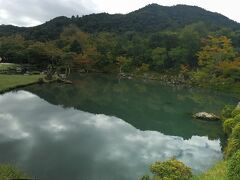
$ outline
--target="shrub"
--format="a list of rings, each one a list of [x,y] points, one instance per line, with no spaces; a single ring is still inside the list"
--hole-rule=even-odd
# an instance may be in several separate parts
[[[240,122],[240,114],[239,114],[235,116],[234,115],[234,119],[236,123],[239,122]]]
[[[233,128],[231,136],[228,141],[228,145],[226,149],[225,153],[227,157],[230,157],[236,152],[240,149],[240,123],[236,124],[238,125],[234,125],[236,126]]]
[[[194,71],[193,75],[192,75],[195,82],[198,82],[201,83],[199,82],[203,83],[208,82],[205,80],[209,80],[209,73],[204,71],[199,71],[199,70],[195,72]]]
[[[226,180],[227,178],[227,161],[221,161],[219,162],[213,167],[199,175],[198,174],[193,177],[192,180]]]
[[[240,150],[238,150],[229,161],[228,163],[227,174],[229,180],[239,180],[240,178]]]
[[[0,179],[2,180],[17,179],[24,179],[24,178],[26,179],[27,178],[25,174],[19,170],[14,167],[15,166],[9,165],[0,165]]]
[[[172,159],[167,161],[161,162],[157,162],[151,165],[150,169],[153,174],[154,174],[155,178],[156,179],[160,178],[158,179],[175,180],[189,180],[192,176],[191,168],[188,167],[181,162],[175,159]]]
[[[142,177],[141,176],[140,180],[151,180],[150,176],[146,175]]]
[[[240,108],[238,107],[236,108],[232,111],[232,117],[234,117],[238,115],[240,115]]]
[[[225,120],[223,124],[223,128],[225,133],[229,135],[232,133],[232,129],[233,129],[235,122],[234,124],[234,119],[232,118],[228,118],[230,119]]]
[[[224,128],[224,132],[229,135],[232,133],[232,129],[236,126],[237,123],[240,123],[240,113],[238,116],[237,114],[234,118],[230,118],[224,121],[223,128]]]
[[[221,113],[221,117],[224,119],[231,118],[232,117],[232,113],[235,107],[235,106],[230,105],[226,105],[223,109]]]
[[[233,128],[231,138],[235,139],[240,141],[240,123],[239,123]]]
[[[239,139],[229,138],[227,148],[225,150],[225,154],[227,158],[233,157],[232,156],[233,154],[237,152],[240,148],[240,143]]]
[[[142,74],[148,72],[149,70],[149,64],[147,64],[143,63],[137,70],[138,75],[139,74]]]

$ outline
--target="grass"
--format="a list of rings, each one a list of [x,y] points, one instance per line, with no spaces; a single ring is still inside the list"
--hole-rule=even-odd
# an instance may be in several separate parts
[[[0,71],[6,71],[10,69],[14,68],[14,69],[20,65],[8,63],[0,63]]]
[[[226,178],[227,172],[227,163],[226,161],[222,161],[218,163],[212,168],[202,174],[198,176],[194,176],[193,180],[227,180],[227,176]]]
[[[15,88],[32,84],[36,83],[40,80],[39,79],[43,77],[43,75],[6,75],[0,74],[0,92],[4,92]]]
[[[3,164],[4,165],[0,165],[0,179],[3,180],[18,179],[31,179],[24,174],[26,173],[23,173],[23,172],[19,170],[15,167],[11,165]]]

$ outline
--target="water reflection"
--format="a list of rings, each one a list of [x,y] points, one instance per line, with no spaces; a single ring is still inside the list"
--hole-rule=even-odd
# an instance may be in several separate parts
[[[191,167],[196,171],[202,171],[208,168],[222,157],[221,149],[219,140],[210,140],[206,137],[193,136],[189,139],[185,139],[175,136],[168,136],[156,131],[141,131],[124,121],[116,117],[99,114],[93,114],[70,108],[65,109],[61,106],[52,105],[35,95],[25,91],[19,91],[15,93],[10,93],[0,96],[0,153],[5,156],[0,157],[0,162],[9,162],[17,164],[33,175],[40,179],[82,179],[93,180],[103,179],[105,180],[116,179],[123,180],[136,179],[147,172],[149,164],[157,160],[163,160],[174,156],[181,160]]]
[[[191,118],[193,112],[203,111],[219,113],[226,103],[231,103],[236,104],[235,99],[228,95],[205,90],[187,88],[164,86],[158,82],[131,80],[124,79],[119,82],[117,78],[109,76],[99,75],[91,75],[85,76],[77,75],[73,75],[72,79],[74,83],[73,85],[52,84],[36,85],[25,88],[25,90],[29,91],[44,99],[52,104],[58,105],[62,105],[65,107],[73,107],[80,110],[96,114],[103,114],[120,118],[132,125],[138,129],[159,131],[167,135],[179,136],[188,139],[192,137],[192,135],[207,136],[212,139],[216,139],[223,136],[221,123],[215,122],[211,123],[207,122],[197,121]]]

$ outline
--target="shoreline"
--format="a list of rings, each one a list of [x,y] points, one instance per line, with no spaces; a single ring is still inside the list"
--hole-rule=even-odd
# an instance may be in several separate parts
[[[43,78],[43,75],[10,75],[0,74],[0,94],[3,94],[10,91],[14,90],[18,88],[24,87],[36,84],[41,83],[41,79]]]
[[[211,84],[202,84],[195,82],[191,79],[186,79],[182,76],[181,75],[157,74],[142,74],[142,75],[127,73],[117,74],[119,73],[107,73],[99,72],[100,74],[115,75],[121,79],[125,79],[132,80],[132,79],[143,80],[155,81],[163,83],[166,85],[175,87],[176,86],[182,86],[188,88],[200,88],[205,89],[222,92],[223,93],[230,93],[236,98],[240,98],[240,94],[238,90],[239,89],[234,89],[240,86],[240,84],[232,85],[228,84],[223,86],[223,85],[212,86]],[[36,84],[47,83],[53,83],[58,82],[68,84],[72,84],[72,82],[71,81],[58,78],[56,78],[52,80],[46,80],[44,79],[44,75],[10,75],[0,74],[0,94],[1,94],[20,88]],[[19,82],[10,85],[7,87],[1,87],[1,83],[2,77],[18,77],[18,79],[24,81],[20,83],[17,83]],[[97,74],[93,72],[93,73],[89,72],[91,73],[79,73],[84,75],[93,74]],[[30,80],[29,79],[29,78],[34,78]],[[234,87],[232,88],[229,87]]]
[[[72,82],[71,81],[59,78],[55,78],[51,80],[48,80],[44,79],[44,75],[4,75],[0,74],[0,94],[3,94],[7,92],[12,91],[16,89],[25,87],[30,86],[36,84],[43,84],[48,83],[46,84],[55,83],[59,83],[72,84]],[[3,85],[7,87],[3,87],[2,88],[3,84],[1,81],[2,80],[8,81],[6,82],[11,84],[7,85]],[[15,81],[17,80],[14,78],[16,78],[22,82]]]
[[[133,79],[148,80],[161,82],[167,85],[172,86],[182,86],[188,88],[200,88],[209,90],[218,91],[224,93],[230,93],[236,98],[240,98],[240,92],[238,88],[240,87],[240,83],[236,84],[218,84],[214,86],[213,87],[212,83],[206,83],[194,82],[194,80],[192,79],[185,79],[183,76],[179,75],[159,74],[149,74],[141,75],[131,74],[125,73],[127,74],[118,74],[119,77],[123,79],[129,79],[129,80]]]
[[[0,90],[0,95],[11,91],[16,90],[16,89],[25,87],[37,84],[41,83],[38,81],[36,82],[35,82],[27,84],[19,85],[12,87],[10,87],[6,89]]]

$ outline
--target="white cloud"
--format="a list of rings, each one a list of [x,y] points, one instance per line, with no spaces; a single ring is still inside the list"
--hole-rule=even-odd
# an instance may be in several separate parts
[[[8,19],[9,17],[9,15],[7,11],[3,9],[0,9],[0,20]]]
[[[94,3],[90,0],[86,1],[87,0],[20,0],[0,0],[0,24],[11,24],[21,26],[30,26],[39,24],[49,20],[58,16],[64,16],[81,15],[88,14],[96,11]],[[6,19],[6,14],[8,15]]]
[[[64,154],[60,154],[59,156],[68,158],[68,154],[72,154],[76,153],[77,158],[83,158],[81,154],[83,150],[83,146],[88,150],[86,159],[91,162],[94,161],[94,167],[101,166],[104,164],[115,162],[114,166],[118,167],[121,162],[126,171],[131,169],[131,175],[140,170],[144,170],[150,164],[158,160],[163,160],[175,157],[190,166],[196,171],[202,171],[212,166],[214,163],[222,158],[220,140],[210,140],[206,137],[193,136],[189,139],[184,139],[181,137],[165,135],[156,131],[142,131],[137,129],[130,124],[119,118],[105,115],[97,115],[73,109],[74,108],[65,109],[60,106],[54,106],[34,95],[25,91],[19,91],[15,93],[9,93],[0,96],[0,134],[5,138],[2,138],[4,142],[11,141],[13,137],[15,139],[24,139],[27,144],[32,144],[31,147],[25,146],[24,152],[19,152],[19,156],[25,155],[26,164],[30,164],[27,159],[31,159],[31,155],[38,158],[39,148],[44,152],[52,151],[47,146],[55,147],[62,145],[65,147]],[[39,156],[48,158],[48,153]],[[58,163],[54,161],[53,168],[57,167]],[[69,141],[71,148],[66,148]],[[81,164],[81,160],[76,161]],[[68,163],[63,165],[69,166]],[[52,145],[57,142],[55,146]],[[17,159],[20,157],[14,157]]]

